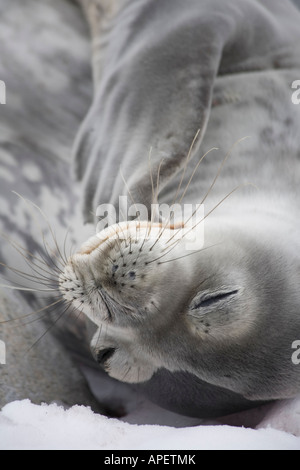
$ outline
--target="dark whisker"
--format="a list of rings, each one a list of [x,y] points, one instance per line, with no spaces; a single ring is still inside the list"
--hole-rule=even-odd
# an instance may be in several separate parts
[[[219,245],[222,243],[217,243],[219,244],[215,244],[208,247],[203,248],[198,250],[194,250],[184,255],[180,256],[179,257],[164,261],[157,263],[159,264],[163,264],[174,261],[190,256],[195,254],[196,253],[202,252]]]
[[[209,150],[201,157],[196,166],[191,176],[181,197],[179,201],[179,204],[181,204],[184,197],[194,177],[194,176],[198,169],[200,165],[204,159],[208,154],[214,150],[219,150],[219,148],[214,147]]]
[[[148,223],[152,224],[151,223],[150,221],[147,221],[147,227],[146,229],[144,238],[142,244],[139,249],[137,257],[135,258],[134,265],[137,263],[139,257],[143,250],[143,248],[149,234],[148,229]],[[140,226],[139,229],[140,231]]]
[[[152,171],[151,162],[152,151],[152,147],[151,146],[149,152],[148,157],[148,161],[149,171],[150,179],[152,190],[152,203],[154,203],[154,195],[155,197],[154,190],[154,184]]]
[[[120,243],[124,240],[125,246],[127,248],[128,248],[128,244],[126,242],[126,238],[127,238],[124,233],[124,231],[122,225],[118,222],[117,224],[119,229],[122,231],[123,236],[122,240],[121,237],[120,239],[119,232],[114,229],[115,232],[117,236]],[[119,245],[118,243],[121,254],[122,257],[123,255],[120,248],[120,244]],[[128,223],[127,225],[127,230],[128,228]]]
[[[54,258],[60,263],[63,268],[65,267],[65,264],[62,259],[59,258],[55,252],[49,245],[45,239],[44,235],[43,237],[43,243],[46,254],[51,261],[51,262],[58,272],[62,273],[63,271],[54,260]],[[50,249],[50,254],[49,252]]]
[[[13,268],[5,264],[0,262],[0,266],[2,266],[18,275],[19,276],[31,282],[38,283],[47,286],[51,287],[51,283],[58,282],[56,281],[58,280],[54,279],[47,278],[47,282],[43,280],[43,279],[31,274],[27,273],[26,273],[15,268]]]
[[[65,309],[53,323],[41,336],[38,340],[34,342],[30,348],[26,351],[26,355],[27,354],[43,339],[46,335],[58,322],[66,313],[70,307],[71,303],[72,302],[70,302]]]
[[[24,260],[27,266],[35,273],[41,278],[47,281],[52,278],[53,275],[55,270],[53,269],[52,273],[48,271],[44,269],[44,268],[37,264],[31,259],[20,253]],[[47,276],[45,275],[46,273],[47,275]]]
[[[196,166],[193,172],[179,201],[179,204],[181,204],[184,197],[188,189],[197,170],[199,166],[203,160],[210,152],[214,150],[218,150],[218,148],[212,148],[204,154],[199,161]],[[155,242],[150,249],[150,252],[154,247],[161,238],[166,229],[166,228],[170,226],[170,219],[171,215],[170,214],[164,226],[161,230]],[[177,196],[181,187],[185,171],[179,185],[177,192],[171,206],[171,208],[173,207],[177,200]],[[198,134],[201,131],[199,130],[194,139],[191,149],[192,149],[196,138],[197,138]]]
[[[0,285],[1,288],[5,288],[6,289],[23,291],[32,292],[49,292],[56,291],[56,289],[52,288],[44,289],[30,288],[23,286],[14,286],[4,285]]]
[[[121,240],[117,230],[112,225],[113,231],[114,229],[115,234],[117,237],[117,239],[115,239],[118,245],[119,250],[122,258],[124,255],[121,249]],[[125,241],[125,246],[127,247],[126,243]],[[119,228],[119,223],[117,224],[118,226]]]
[[[16,242],[9,239],[5,234],[1,233],[2,238],[3,238],[25,259],[29,261],[30,261],[30,263],[34,264],[32,260],[33,259],[38,262],[42,264],[44,266],[35,265],[38,268],[45,272],[46,274],[51,275],[54,273],[52,272],[47,271],[44,267],[45,266],[49,268],[52,271],[55,269],[49,265],[43,258],[35,256],[35,255],[20,245]]]
[[[68,259],[66,253],[66,246],[67,238],[69,234],[70,230],[70,228],[68,228],[68,229],[65,236],[64,240],[63,249],[63,253],[64,255],[63,260],[66,266],[67,262],[68,264]]]
[[[60,299],[44,307],[30,313],[17,318],[12,319],[3,321],[0,322],[0,324],[4,324],[13,322],[24,319],[42,312],[60,303],[64,302],[66,301],[62,298],[60,298]]]
[[[103,255],[104,253],[102,248],[101,250],[101,245],[96,248],[96,249],[99,253]],[[114,264],[114,262],[112,258],[107,254],[104,255],[109,259],[112,264]],[[113,246],[113,244],[111,240],[108,241],[109,243],[111,249]]]
[[[132,368],[132,367],[130,364],[126,372],[122,378],[121,380],[123,383],[125,379],[128,374]]]
[[[182,235],[182,239],[183,238],[189,233],[193,230],[201,223],[212,213],[224,202],[233,194],[237,191],[243,187],[250,186],[256,187],[251,183],[245,183],[247,184],[242,184],[233,189],[230,193],[229,193],[217,204],[199,221],[192,227],[191,228],[189,231]],[[196,209],[195,214],[196,212],[199,209]],[[171,239],[168,240],[168,241],[169,242]]]
[[[175,203],[176,201],[182,185],[187,168],[188,164],[190,160],[193,149],[197,139],[200,133],[201,129],[198,129],[194,137],[191,145],[187,155],[185,164],[183,168],[183,173],[180,181],[175,196],[171,205],[171,208]]]
[[[137,210],[137,206],[135,201],[133,197],[129,187],[126,181],[121,168],[120,169],[120,173],[127,190],[127,191],[134,206],[135,206],[136,213],[137,215],[139,211]]]
[[[14,320],[16,321],[20,321],[19,326],[25,326],[44,320],[44,319],[49,320],[49,311],[51,314],[52,309],[53,309],[57,306],[55,305],[51,306],[47,309],[40,315],[36,318],[29,320],[30,321],[21,322],[23,317],[21,317]],[[64,299],[60,299],[62,300],[62,303],[64,303]],[[15,325],[10,325],[13,326]],[[14,321],[13,319],[12,321]]]
[[[26,205],[31,209],[31,206],[37,209],[44,219],[49,229],[56,247],[58,254],[62,257],[60,249],[58,245],[57,240],[54,233],[50,223],[48,219],[44,213],[41,208],[31,201],[25,198],[15,191],[11,191],[27,204]],[[32,213],[34,218],[41,233],[43,241],[44,242],[45,238],[43,230],[42,230],[40,225],[37,220],[33,210],[31,210],[31,214]],[[52,258],[51,257],[47,251],[47,249],[44,243],[45,248],[50,258]]]
[[[200,204],[204,204],[204,203],[208,196],[211,191],[215,185],[220,175],[222,170],[236,145],[237,145],[244,140],[250,137],[246,136],[236,141],[233,145],[229,150],[225,156],[221,165],[210,187],[202,200]]]
[[[42,210],[40,210],[42,209],[32,202],[31,203],[41,214],[46,222],[48,226],[54,242],[55,244],[56,249],[62,260],[63,258],[63,257],[59,246],[54,232],[52,228],[48,219],[44,213]],[[66,266],[64,265],[66,264],[62,263],[63,266]]]
[[[157,173],[156,190],[155,199],[155,203],[158,203],[159,188],[160,176],[161,168],[163,164],[165,159],[163,157],[159,165]]]

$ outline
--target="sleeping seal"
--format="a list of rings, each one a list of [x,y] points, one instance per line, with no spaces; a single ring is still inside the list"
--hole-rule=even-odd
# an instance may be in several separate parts
[[[158,202],[171,205],[179,199],[181,204],[204,204],[205,215],[196,225],[175,215],[175,223],[154,213],[154,217],[119,220],[88,240],[67,263],[59,281],[64,298],[83,311],[98,328],[90,344],[96,359],[110,375],[120,381],[138,384],[156,402],[175,411],[199,417],[224,415],[267,401],[296,396],[300,387],[300,369],[291,360],[293,342],[300,338],[300,261],[299,188],[300,108],[291,103],[292,82],[300,76],[300,54],[295,45],[300,38],[299,13],[289,1],[222,0],[189,0],[183,5],[180,0],[82,1],[93,31],[94,101],[76,139],[74,151],[77,177],[84,182],[83,210],[86,222],[91,222],[99,204],[110,204],[118,210],[120,196],[128,196],[135,204],[151,210],[152,204]],[[204,226],[204,244],[198,249],[189,250],[186,235],[175,237],[184,227],[198,236]]]

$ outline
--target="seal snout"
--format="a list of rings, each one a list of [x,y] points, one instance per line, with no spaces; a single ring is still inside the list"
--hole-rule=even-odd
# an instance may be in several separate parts
[[[73,255],[60,278],[60,290],[66,300],[85,310],[103,311],[111,313],[115,308],[124,307],[131,311],[149,303],[161,283],[162,277],[169,278],[169,268],[173,265],[164,263],[168,256],[174,256],[173,248],[177,242],[173,238],[175,229],[148,222],[125,222],[108,228],[91,238]]]

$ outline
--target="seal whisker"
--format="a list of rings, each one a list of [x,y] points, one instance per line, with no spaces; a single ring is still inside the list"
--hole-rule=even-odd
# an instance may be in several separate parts
[[[100,345],[100,340],[102,332],[103,324],[102,322],[101,324],[97,331],[98,336],[96,342],[95,346],[96,346],[97,349],[98,345]]]
[[[201,223],[212,213],[223,203],[231,196],[236,192],[242,188],[247,186],[251,186],[257,189],[257,188],[254,184],[250,183],[244,183],[246,184],[242,184],[236,187],[229,193],[217,204],[199,221],[187,232],[184,234],[183,234],[182,238],[183,238],[189,233],[193,230]],[[195,212],[196,213],[197,209]]]
[[[104,254],[104,252],[102,248],[100,247],[102,246],[98,246],[96,249],[100,254]],[[114,264],[114,260],[109,256],[110,255],[106,253],[105,256],[109,259],[112,264]],[[109,240],[110,248],[112,248],[113,244],[111,240],[110,242]]]
[[[122,168],[120,168],[120,173],[127,190],[128,193],[132,202],[135,207],[136,211],[136,213],[137,215],[139,211],[137,210],[137,206],[135,201],[132,195],[132,192],[131,192],[127,182],[125,179],[124,175],[122,171]],[[140,217],[140,213],[139,216],[137,217]]]
[[[199,221],[192,227],[191,227],[189,231],[183,234],[181,238],[182,239],[193,230],[201,223],[212,213],[223,203],[232,195],[237,191],[243,187],[250,186],[254,186],[257,190],[256,186],[251,183],[246,183],[240,185],[236,187],[231,191],[220,201]],[[186,223],[196,214],[200,207],[199,205],[198,207],[188,219],[185,223]],[[175,234],[171,236],[167,242],[168,244],[175,236]]]
[[[53,323],[38,339],[38,340],[34,342],[31,346],[26,352],[27,355],[46,335],[58,322],[67,312],[69,309],[71,305],[71,301],[63,311]]]
[[[175,195],[173,201],[171,205],[171,207],[176,203],[177,199],[179,193],[186,173],[187,167],[191,157],[192,152],[199,135],[201,131],[201,129],[198,129],[194,137],[190,147],[187,155],[185,164],[183,168],[183,172]]]
[[[40,316],[39,314],[38,318],[34,318],[30,320],[19,323],[18,327],[19,326],[28,326],[28,325],[43,321],[43,320],[47,321],[49,320],[49,312],[50,312],[51,314],[51,309],[48,310],[50,311],[48,312],[43,312]],[[13,327],[14,327],[14,325],[10,325]]]
[[[33,272],[37,274],[37,278],[43,279],[46,281],[54,281],[54,280],[51,276],[55,274],[57,270],[53,270],[53,273],[49,273],[44,270],[38,265],[36,265],[33,261],[29,259],[24,257],[25,262],[32,271]]]
[[[213,181],[207,192],[203,198],[199,206],[198,207],[192,214],[184,223],[186,225],[194,216],[201,206],[202,205],[203,205],[209,194],[215,185],[221,173],[222,169],[223,169],[235,146],[249,137],[245,136],[235,142],[226,154],[223,160]],[[212,148],[202,157],[198,163],[199,164],[204,158],[207,154],[213,150],[218,150],[218,148]],[[192,175],[192,177],[194,176],[195,172],[197,169],[198,165],[197,165]],[[185,193],[185,192],[184,192],[180,201],[181,203]],[[188,184],[189,185],[191,180],[190,180]]]
[[[43,280],[44,275],[40,278],[35,275],[30,274],[11,267],[1,262],[0,261],[0,266],[2,266],[18,275],[19,276],[24,278],[25,279],[35,283],[42,284],[46,286],[51,286],[51,283],[56,283],[57,285],[57,281],[56,279],[44,278],[46,280]]]
[[[151,221],[147,221],[147,226],[145,231],[145,235],[142,243],[138,251],[137,257],[135,259],[134,264],[135,266],[137,262],[139,257],[143,250],[144,245],[150,232],[148,230],[148,224],[151,224]]]
[[[51,260],[51,262],[58,272],[63,272],[62,268],[66,267],[65,266],[65,264],[62,260],[62,258],[61,253],[58,257],[57,255],[53,248],[51,248],[49,244],[46,240],[44,233],[42,237],[44,249],[47,257]],[[59,262],[62,267],[61,269],[56,262],[55,263],[54,258]],[[59,257],[60,255],[61,257],[61,258]],[[50,254],[49,252],[50,250]]]
[[[112,320],[112,314],[110,309],[109,308],[107,300],[101,291],[98,291],[99,294],[107,310],[108,318],[110,320]]]
[[[30,324],[38,322],[45,319],[49,318],[49,315],[48,310],[51,312],[52,309],[56,307],[56,305],[51,305],[53,306],[47,306],[47,308],[43,311],[41,315],[38,315],[38,317],[28,321],[22,321],[24,317],[25,318],[35,314],[36,312],[31,312],[30,314],[13,319],[7,321],[6,323],[14,323],[19,320],[19,326],[26,326]],[[60,297],[61,303],[65,303],[65,300]],[[58,298],[58,296],[56,296],[52,298]],[[8,328],[10,327],[8,324],[7,327]],[[12,327],[14,327],[14,324],[11,326]]]
[[[52,276],[56,270],[54,268],[52,272],[50,272],[46,270],[41,266],[37,264],[31,259],[26,256],[18,249],[12,245],[15,250],[19,253],[20,253],[24,260],[26,264],[32,271],[33,272],[37,274],[36,278],[39,279],[43,279],[47,281],[53,281]],[[40,261],[41,260],[37,257],[33,257],[38,261]],[[12,269],[8,266],[5,266],[10,269]],[[26,275],[26,272],[22,274]],[[51,269],[50,265],[49,268]]]
[[[182,184],[190,158],[196,141],[200,133],[201,129],[198,129],[193,139],[192,143],[190,147],[187,155],[185,164],[182,170],[183,170],[182,176],[178,186],[177,190],[170,207],[174,206],[177,200],[178,195],[180,191]],[[164,232],[165,228],[169,225],[170,220],[170,216],[169,216],[164,227],[163,226],[161,230],[157,237],[157,239],[154,244],[150,249],[150,251],[151,251]],[[164,160],[163,158],[162,160],[159,167],[157,182],[157,190],[155,202],[158,202],[158,194],[159,190],[158,185],[159,177],[161,166]],[[200,163],[206,155],[206,153],[202,158],[198,164],[199,165]],[[151,215],[151,225],[152,223],[152,217]],[[185,192],[188,191],[186,187]],[[183,195],[180,201],[180,203],[183,197]],[[212,148],[210,151],[213,150]]]
[[[156,188],[155,199],[154,198],[155,203],[158,203],[159,188],[160,178],[161,168],[164,162],[165,158],[162,158],[158,167],[157,174]]]
[[[66,232],[65,238],[64,239],[63,248],[63,252],[64,258],[63,256],[64,266],[68,263],[68,258],[66,252],[66,248],[67,238],[70,233],[70,227],[69,227]]]
[[[215,185],[221,173],[222,169],[223,169],[235,146],[249,137],[245,136],[235,142],[226,154],[223,160],[213,181],[207,192],[198,206],[198,207],[186,221],[184,221],[184,225],[186,225],[195,215],[199,209],[204,203],[211,191]],[[219,204],[216,205],[214,209],[210,211],[207,215],[211,213],[234,192],[240,187],[241,186],[239,186],[229,193],[225,198],[221,200]],[[215,150],[219,150],[216,148],[212,148],[203,156],[199,163],[203,160],[203,159],[210,151]],[[195,228],[198,224],[199,223],[203,221],[207,216],[205,216],[202,220],[195,225],[194,226],[191,230]],[[175,236],[173,236],[167,241],[169,241]],[[185,191],[183,195],[182,198],[185,194]],[[197,165],[196,167],[195,171],[197,169]],[[193,177],[194,176],[194,172],[192,176]],[[181,198],[180,203],[182,200]],[[188,233],[191,231],[187,232]]]
[[[7,236],[4,233],[0,232],[1,236],[25,259],[36,266],[38,268],[45,272],[46,274],[51,275],[53,274],[53,270],[54,270],[53,266],[50,266],[41,256],[39,257],[33,254],[33,253],[26,249],[15,241],[12,240]],[[42,264],[43,266],[35,265],[32,260],[33,259]],[[45,270],[44,266],[45,266],[49,268],[52,272],[50,274],[49,271]],[[31,257],[29,258],[24,254],[25,253]]]
[[[26,291],[31,292],[46,292],[55,291],[57,290],[53,288],[43,289],[30,288],[19,286],[0,285],[0,288],[4,288],[12,290]]]
[[[246,136],[242,138],[237,140],[232,146],[226,154],[221,164],[213,181],[207,192],[203,198],[200,204],[200,205],[204,204],[204,203],[211,191],[215,185],[227,161],[232,153],[233,149],[240,143],[249,138],[249,136]]]
[[[60,261],[63,267],[65,266],[65,263],[61,262],[61,260],[63,257],[60,249],[54,232],[49,221],[49,220],[45,214],[39,206],[33,202],[25,198],[15,191],[11,191],[24,201],[29,208],[31,206],[37,209],[44,219],[49,229],[54,242],[58,253],[61,258],[60,260],[55,254],[54,256]],[[45,248],[50,258],[52,258],[51,257],[48,252],[46,245],[44,232],[41,228],[40,224],[39,224],[33,211],[31,209],[31,212],[33,215],[38,227],[41,232]],[[57,269],[59,269],[58,266]]]
[[[154,209],[154,207],[158,204],[159,186],[160,174],[162,165],[165,159],[163,157],[160,162],[157,170],[156,183],[156,188],[155,192],[152,197],[152,201],[150,219],[150,228],[148,234],[148,236],[150,236],[152,227],[153,224],[156,216],[156,212]],[[153,178],[152,176],[152,180],[153,182]]]
[[[135,242],[137,245],[138,241],[138,230],[140,226],[139,227],[138,222],[139,221],[135,220]],[[131,244],[132,239],[129,233],[129,238],[130,250],[131,253],[132,249],[132,242]],[[128,230],[128,223],[127,225],[127,232]]]
[[[124,257],[124,254],[121,249],[121,240],[117,229],[113,226],[112,227],[117,237],[117,239],[116,240],[119,248],[120,254],[121,252],[121,257]],[[123,234],[124,234],[122,226],[121,228],[118,222],[118,228],[120,228],[121,229]],[[129,246],[126,244],[126,240],[124,236],[126,249]]]
[[[129,244],[127,242],[127,238],[124,232],[124,228],[123,228],[122,224],[118,223],[117,226],[118,224],[119,231],[116,231],[116,235],[118,236],[119,241],[123,240],[125,244],[125,247],[128,248]],[[123,236],[122,240],[119,235],[119,233],[120,229],[123,235]],[[127,231],[128,229],[128,223],[127,225]]]
[[[199,166],[204,159],[211,151],[215,150],[219,150],[218,148],[214,147],[209,150],[201,157],[196,166],[187,184],[179,201],[179,204],[181,204],[184,197],[188,189],[197,170]],[[161,230],[157,237],[157,239],[153,245],[152,246],[150,250],[153,249],[153,248],[160,239],[164,232],[167,227],[169,226],[170,220],[171,215],[170,214],[164,226]],[[172,208],[175,203],[176,203],[177,199],[177,195],[176,195],[170,207]],[[181,187],[183,178],[182,179],[179,186],[180,187]],[[195,137],[196,138],[198,134],[197,133]],[[178,190],[176,194],[178,194],[179,190]],[[199,129],[198,133],[201,131]]]
[[[60,297],[61,298],[44,307],[37,310],[21,316],[21,317],[16,318],[8,320],[2,321],[1,320],[0,324],[5,324],[13,322],[24,319],[37,314],[45,311],[52,307],[64,302],[66,302],[66,300],[64,298]]]
[[[149,150],[148,157],[148,163],[150,179],[152,191],[152,204],[154,203],[155,197],[154,188],[154,184],[152,170],[151,164],[152,152],[153,150],[152,145]]]
[[[159,264],[163,264],[178,260],[196,254],[194,253],[199,253],[207,250],[216,246],[220,245],[221,243],[217,244],[215,244],[208,247],[202,248],[198,250],[194,250],[187,254],[177,257],[173,259],[168,260],[157,263]]]
[[[121,381],[125,381],[125,379],[129,373],[131,371],[132,367],[133,366],[129,365],[126,372],[125,373],[121,380]]]
[[[192,181],[194,176],[200,165],[207,155],[213,151],[214,150],[219,150],[219,148],[215,147],[213,147],[210,149],[201,157],[193,171],[193,172],[187,184],[179,201],[179,204],[181,204],[184,197]]]

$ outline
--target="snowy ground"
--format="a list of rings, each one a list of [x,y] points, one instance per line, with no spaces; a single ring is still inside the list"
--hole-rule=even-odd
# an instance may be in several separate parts
[[[262,428],[256,430],[225,425],[213,426],[199,426],[180,428],[176,428],[168,426],[142,425],[135,425],[97,415],[88,408],[77,406],[67,410],[54,404],[38,406],[26,400],[11,403],[5,406],[0,414],[0,449],[10,450],[15,449],[63,449],[133,450],[181,450],[212,449],[216,450],[231,449],[237,450],[241,449],[300,450],[300,437],[277,429],[286,429],[287,422],[293,422],[293,433],[300,433],[300,401],[292,401],[286,413],[281,406],[268,418],[261,424]]]
[[[131,413],[126,422],[97,415],[86,407],[76,407],[66,410],[56,405],[35,406],[28,401],[17,401],[6,405],[0,413],[0,449],[100,449],[104,450],[163,449],[275,449],[300,450],[300,399],[279,405],[264,418],[256,429],[224,425],[201,425],[195,420],[181,418],[181,426],[175,428],[175,417],[159,411],[160,419],[152,414],[149,418],[149,408],[139,409]],[[72,133],[77,126],[72,115],[69,119],[63,107],[58,105],[59,90],[55,95],[54,89],[65,76],[56,81],[50,79],[48,93],[42,90],[47,90],[47,84],[41,84],[40,77],[41,64],[51,65],[43,61],[42,46],[36,46],[36,38],[29,34],[28,22],[24,22],[24,15],[14,7],[15,15],[11,20],[11,30],[2,27],[2,43],[11,45],[13,41],[6,41],[6,33],[10,32],[9,38],[26,36],[28,42],[15,47],[15,56],[13,61],[8,61],[6,67],[11,62],[12,70],[3,68],[1,78],[6,77],[18,65],[20,78],[30,71],[32,83],[28,87],[28,79],[23,85],[29,92],[26,100],[21,93],[23,89],[16,80],[10,81],[10,99],[16,109],[12,109],[13,122],[18,124],[17,135],[26,135],[26,153],[32,148],[32,162],[35,158],[36,142],[42,142],[50,155],[53,146],[65,158],[71,145]],[[34,103],[39,103],[39,95],[42,91],[44,100],[50,96],[55,110],[47,121],[49,129],[44,139],[36,137],[44,134],[36,134],[40,128],[36,118]],[[79,116],[86,103],[86,88],[83,95],[78,87],[75,74],[73,86],[77,93],[78,107],[75,114]],[[7,133],[5,141],[10,142],[13,150],[16,146],[14,140],[14,128],[10,129],[6,113],[1,127]],[[50,191],[46,186],[40,200],[34,200],[44,207],[43,199],[47,200],[47,216],[51,208],[49,203]],[[44,25],[45,35],[55,27],[56,17],[49,16]],[[26,190],[26,182],[24,177],[21,183],[24,187],[14,187],[32,200],[33,195]],[[22,214],[17,212],[14,203],[14,218],[22,225]],[[54,124],[58,123],[61,109],[65,120],[60,129]],[[32,62],[32,68],[23,50],[29,51]],[[76,56],[80,55],[81,44],[79,48],[76,41]],[[5,206],[5,199],[1,198],[2,210]],[[2,8],[4,13],[5,0],[1,0]],[[22,105],[20,111],[17,110],[19,100]],[[55,44],[51,42],[51,49],[55,50]],[[70,40],[64,49],[68,51]],[[144,423],[158,422],[162,425]],[[292,0],[299,5],[300,0]],[[29,171],[29,181],[33,177]],[[62,39],[64,30],[58,38]],[[37,78],[33,73],[37,69]],[[17,53],[19,47],[22,54]],[[76,59],[71,58],[71,64]],[[55,211],[59,209],[54,205]]]

